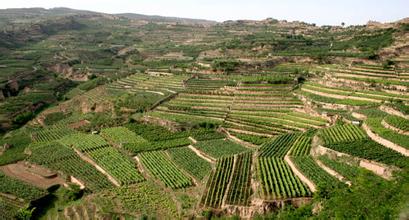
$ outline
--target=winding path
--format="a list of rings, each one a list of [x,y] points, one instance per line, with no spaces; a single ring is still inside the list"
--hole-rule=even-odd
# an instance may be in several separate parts
[[[315,184],[310,180],[300,171],[298,169],[295,165],[291,160],[288,154],[284,158],[284,159],[290,167],[297,177],[299,177],[301,181],[305,183],[310,189],[312,192],[316,192],[317,189],[316,188]]]
[[[193,146],[191,145],[187,146],[195,153],[200,157],[205,160],[213,164],[216,162],[216,159],[209,156],[205,154]]]
[[[369,127],[364,123],[362,126],[362,127],[370,138],[374,141],[384,146],[402,154],[403,155],[407,157],[409,157],[409,150],[390,141],[383,138],[371,131]]]
[[[74,149],[74,150],[81,159],[88,163],[92,165],[99,171],[106,176],[107,176],[108,180],[114,184],[114,185],[119,187],[120,185],[117,180],[113,177],[101,167],[90,158],[82,153],[76,149]]]
[[[335,171],[323,164],[320,160],[316,159],[315,161],[318,165],[319,166],[325,171],[332,176],[333,176],[342,182],[346,183],[347,185],[351,186],[351,182],[346,180],[346,178],[342,176],[342,175]]]
[[[388,123],[383,119],[381,123],[384,127],[393,131],[400,134],[405,135],[409,135],[409,131],[405,131],[400,129],[393,126]]]

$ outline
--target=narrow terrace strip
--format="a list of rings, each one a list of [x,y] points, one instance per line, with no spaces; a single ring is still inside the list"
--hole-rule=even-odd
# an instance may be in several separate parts
[[[300,171],[298,169],[295,165],[291,160],[288,154],[287,152],[287,154],[284,158],[285,162],[287,162],[287,163],[290,167],[296,176],[310,188],[311,192],[316,192],[317,189],[316,188],[315,184],[309,179]]]
[[[342,182],[343,182],[350,186],[352,185],[351,182],[346,180],[346,178],[337,172],[328,167],[321,162],[320,160],[316,159],[315,161],[318,165],[319,166],[325,171],[332,176],[333,176]]]
[[[108,180],[116,186],[119,187],[120,185],[118,181],[101,167],[90,158],[83,154],[79,151],[77,149],[73,148],[73,149],[81,159],[95,167],[96,169],[106,176],[107,176]]]
[[[409,149],[406,149],[388,140],[384,139],[370,130],[370,128],[364,123],[362,126],[362,127],[366,132],[369,137],[376,142],[384,146],[402,154],[403,155],[407,157],[409,157]]]
[[[378,100],[366,98],[353,96],[342,95],[326,93],[313,90],[309,89],[307,89],[303,87],[301,90],[306,92],[321,96],[328,97],[328,98],[343,99],[350,99],[362,101],[365,101],[377,103],[381,103],[382,101],[383,100]]]
[[[400,134],[407,135],[409,135],[409,131],[405,131],[395,127],[389,124],[384,120],[386,119],[383,119],[381,123],[382,125],[383,126],[388,129]]]
[[[190,145],[187,147],[190,149],[197,155],[203,159],[213,164],[217,163],[216,162],[216,159],[210,156],[209,156],[196,148],[194,146]]]

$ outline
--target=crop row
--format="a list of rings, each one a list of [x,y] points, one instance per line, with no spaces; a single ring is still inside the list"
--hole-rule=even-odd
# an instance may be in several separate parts
[[[159,186],[155,183],[151,181],[145,181],[140,183],[124,187],[118,187],[108,191],[105,191],[105,195],[102,197],[109,200],[109,202],[120,202],[122,206],[127,213],[134,213],[141,214],[139,213],[153,214],[153,212],[155,216],[159,216],[164,219],[179,219],[178,209],[175,201],[174,201],[169,193],[165,191]]]
[[[281,135],[271,141],[264,144],[263,144],[259,150],[260,152],[260,157],[272,157],[283,158],[293,145],[298,139],[300,136],[300,134],[293,133]]]
[[[369,139],[364,139],[350,142],[345,142],[327,145],[326,147],[340,152],[349,154],[358,157],[365,159],[372,160],[390,165],[394,165],[398,167],[406,167],[408,164],[407,158],[401,154],[389,148],[387,148]]]
[[[101,136],[102,136],[113,143],[114,143],[120,146],[124,146],[126,145],[128,146],[141,143],[145,143],[148,142],[141,137],[137,135],[136,134],[125,127],[112,127],[110,128],[106,128],[101,130]]]
[[[193,151],[186,147],[182,147],[180,148],[173,148],[168,150],[169,153],[174,162],[180,167],[187,171],[190,174],[196,178],[200,180],[203,180],[205,176],[209,174],[211,170],[211,166],[209,162],[196,155]]]
[[[143,142],[136,144],[128,144],[124,145],[124,148],[134,153],[138,153],[147,151],[164,150],[177,147],[181,147],[189,145],[192,142],[187,138],[178,138],[174,139],[164,140],[159,141],[147,142]]]
[[[245,205],[243,206],[249,205],[250,201],[249,200],[251,193],[251,175],[252,153],[250,152],[237,155],[237,159],[236,160],[232,178],[229,188],[227,192],[226,203],[234,205]]]
[[[293,157],[292,159],[293,161],[296,165],[298,169],[312,181],[314,182],[316,186],[321,187],[323,187],[333,185],[337,183],[338,181],[336,178],[330,175],[319,166],[311,157],[307,156],[303,156],[301,157]]]
[[[216,139],[214,140],[200,141],[194,145],[198,148],[198,149],[202,151],[206,154],[214,158],[218,158],[226,156],[228,156],[240,153],[248,150],[248,149],[240,145],[228,140],[222,139]]]
[[[3,220],[11,219],[16,219],[16,215],[17,215],[20,209],[24,207],[24,204],[15,204],[16,202],[6,198],[0,196],[0,219],[5,219]]]
[[[321,156],[320,158],[319,156],[319,160],[328,167],[332,169],[340,174],[350,180],[354,180],[359,175],[360,171],[361,170],[357,167],[349,165],[345,163],[339,161],[333,160],[325,156]]]
[[[405,131],[409,131],[409,120],[404,118],[392,115],[388,115],[388,116],[383,119],[388,123],[388,124],[393,126],[401,130]]]
[[[306,156],[310,154],[312,138],[308,136],[304,135],[302,135],[297,138],[297,139],[292,145],[290,154],[293,156]]]
[[[103,174],[98,171],[91,165],[82,160],[73,150],[56,142],[50,142],[52,143],[47,143],[40,146],[31,147],[31,154],[29,158],[28,158],[30,162],[36,163],[57,171],[62,171],[66,175],[74,176],[79,179],[85,183],[86,187],[93,191],[97,191],[103,189],[109,188],[113,186]]]
[[[287,164],[285,164],[284,160],[279,158],[269,157],[260,157],[258,160],[258,176],[260,180],[263,196],[267,199],[280,199],[289,198],[310,196],[312,194],[309,190],[295,175]]]
[[[67,128],[50,128],[46,129],[42,129],[36,132],[32,133],[32,139],[37,142],[45,142],[50,141],[57,140],[67,135],[75,133],[75,131],[71,129]]]
[[[326,145],[329,144],[344,142],[348,142],[352,141],[359,140],[366,138],[366,135],[363,130],[359,127],[354,125],[349,124],[347,125],[337,125],[329,128],[323,129],[321,131],[320,135],[323,139]]]
[[[37,199],[47,194],[48,193],[44,190],[40,189],[25,183],[13,178],[7,176],[1,172],[0,173],[0,192],[2,193],[11,194],[16,196],[19,198],[26,199],[24,200],[29,201]]]
[[[260,145],[264,143],[270,139],[270,138],[263,136],[259,136],[244,134],[232,131],[229,131],[230,134],[240,139],[241,140],[257,145]]]
[[[203,194],[201,203],[206,206],[210,207],[217,208],[221,207],[225,193],[227,189],[228,184],[229,184],[232,173],[234,160],[234,156],[222,158],[217,161],[216,169],[210,176],[206,186],[206,192]]]
[[[219,139],[224,137],[224,135],[218,132],[213,129],[208,129],[204,128],[187,130],[185,131],[173,132],[163,127],[154,125],[132,123],[127,125],[128,129],[134,132],[138,135],[151,142],[168,140],[182,138],[186,138],[191,136],[197,140]]]
[[[128,158],[122,154],[116,149],[112,147],[108,146],[108,147],[94,149],[86,152],[95,162],[103,168],[117,180],[121,185],[123,184],[127,185],[143,181],[144,179],[136,167],[135,163]]]
[[[392,130],[385,128],[382,124],[382,118],[368,118],[365,122],[370,128],[371,130],[383,138],[388,140],[403,147],[407,149],[409,149],[409,136],[407,135],[397,133]]]
[[[323,96],[312,93],[305,91],[302,90],[297,93],[300,94],[307,98],[314,100],[312,101],[327,103],[344,105],[357,106],[370,106],[375,104],[372,102],[360,100],[346,99],[340,99]]]
[[[76,134],[66,136],[59,141],[66,146],[71,147],[73,147],[81,151],[87,151],[108,146],[108,144],[101,136],[97,135],[89,134],[78,133]]]
[[[141,160],[142,163],[149,171],[154,176],[163,182],[166,186],[174,189],[183,188],[187,187],[192,185],[192,180],[181,171],[168,157],[164,151],[157,151],[153,152],[148,152],[142,153],[138,156]]]

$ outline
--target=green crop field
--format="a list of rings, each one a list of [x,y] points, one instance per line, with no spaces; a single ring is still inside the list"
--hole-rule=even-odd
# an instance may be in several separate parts
[[[180,148],[173,148],[168,150],[168,151],[171,156],[171,157],[176,164],[181,167],[194,177],[200,180],[202,180],[209,174],[211,170],[211,166],[210,163],[200,157],[193,152],[193,151],[186,147],[182,147]]]
[[[174,189],[187,187],[192,185],[192,180],[181,171],[170,159],[165,152],[161,151],[154,152],[148,152],[137,155],[146,169],[154,176],[159,179],[168,187],[174,188]]]

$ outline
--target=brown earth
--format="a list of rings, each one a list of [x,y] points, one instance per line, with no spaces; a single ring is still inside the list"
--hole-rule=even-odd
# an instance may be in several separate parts
[[[72,128],[73,129],[77,129],[86,125],[90,124],[91,123],[87,120],[80,120],[82,121],[75,122],[68,125],[68,127]]]
[[[315,184],[309,179],[300,171],[298,169],[295,164],[291,161],[291,159],[287,154],[284,158],[284,159],[296,176],[309,187],[312,192],[315,192],[317,190]]]
[[[405,156],[409,157],[409,149],[406,149],[390,141],[383,138],[371,131],[369,127],[365,124],[362,125],[363,128],[371,139],[380,144],[384,146],[400,153]]]
[[[216,159],[207,155],[193,146],[191,145],[187,146],[195,153],[200,157],[209,162],[213,164],[216,162]]]
[[[382,120],[381,124],[386,128],[392,130],[397,133],[405,135],[409,135],[409,131],[405,131],[395,127],[389,124],[384,120]]]
[[[35,186],[45,189],[49,188],[51,186],[59,184],[64,185],[66,181],[55,173],[38,165],[30,164],[23,162],[18,162],[18,163],[1,166],[0,169],[5,175],[18,179]]]

